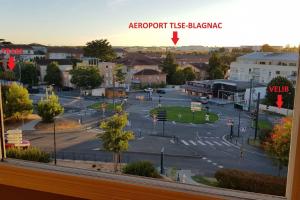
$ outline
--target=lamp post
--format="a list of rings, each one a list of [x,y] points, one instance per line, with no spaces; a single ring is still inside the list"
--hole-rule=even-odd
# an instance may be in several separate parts
[[[56,130],[55,117],[52,119],[54,120],[53,123],[53,129],[54,143],[54,164],[56,165],[57,164],[56,149]]]
[[[260,97],[260,91],[258,94],[257,101],[256,110],[256,114],[255,129],[255,135],[254,139],[256,140],[257,136],[258,126],[259,113],[259,109]]]
[[[248,111],[250,112],[251,111],[251,107],[252,95],[253,79],[253,76],[250,80],[250,89],[249,100]]]
[[[161,152],[161,162],[160,165],[161,163],[160,169],[161,167],[160,172],[162,174],[164,174],[164,147],[162,147]]]
[[[241,110],[239,110],[239,115],[238,128],[238,137],[240,137],[240,120],[241,114]]]
[[[0,116],[1,114],[0,119],[0,124],[1,128],[0,137],[0,142],[1,142],[0,144],[1,148],[0,147],[1,156],[0,154],[1,161],[5,161],[4,160],[6,157],[5,147],[4,130],[4,122],[3,115],[2,98],[2,90],[1,92],[2,88],[1,83],[0,84]]]
[[[158,107],[161,107],[161,97],[163,96],[159,95]]]

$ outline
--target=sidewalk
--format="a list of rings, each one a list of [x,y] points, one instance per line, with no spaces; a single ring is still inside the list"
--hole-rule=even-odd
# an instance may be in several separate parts
[[[21,128],[23,131],[35,131],[36,129],[35,130],[35,125],[41,121],[41,119],[36,119],[38,120],[33,120],[29,122],[24,124]]]

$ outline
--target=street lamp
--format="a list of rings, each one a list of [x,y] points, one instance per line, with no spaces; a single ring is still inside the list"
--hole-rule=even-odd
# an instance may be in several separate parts
[[[55,117],[52,119],[54,120],[53,123],[53,129],[54,143],[54,164],[56,165],[57,164],[56,149],[56,130]]]
[[[163,96],[159,95],[159,98],[158,107],[161,107],[161,97]]]

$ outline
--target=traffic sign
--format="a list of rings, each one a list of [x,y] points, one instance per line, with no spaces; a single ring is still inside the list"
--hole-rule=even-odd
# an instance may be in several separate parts
[[[201,111],[202,108],[202,104],[199,102],[191,102],[191,111],[193,112],[197,111]]]

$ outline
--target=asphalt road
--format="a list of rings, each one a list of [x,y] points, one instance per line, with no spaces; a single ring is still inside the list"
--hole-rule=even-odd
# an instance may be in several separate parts
[[[278,171],[269,158],[259,149],[250,147],[246,143],[248,137],[253,137],[254,131],[251,127],[251,120],[247,112],[241,112],[240,127],[245,127],[246,131],[240,133],[241,137],[236,140],[229,141],[224,138],[230,133],[230,128],[227,124],[229,118],[234,121],[234,134],[237,134],[238,115],[238,111],[234,109],[232,104],[228,105],[217,105],[209,104],[210,112],[218,113],[219,119],[216,123],[210,124],[185,124],[173,122],[165,122],[165,128],[164,137],[162,137],[162,122],[154,123],[148,112],[157,106],[159,98],[157,94],[153,95],[152,101],[138,101],[135,97],[144,93],[130,93],[126,109],[129,114],[129,122],[126,128],[133,131],[136,137],[135,140],[130,142],[130,146],[128,152],[123,153],[122,158],[123,162],[130,162],[140,160],[149,160],[159,166],[161,153],[161,149],[164,148],[165,167],[175,167],[179,169],[190,169],[200,174],[209,175],[213,175],[216,170],[224,168],[235,168],[269,174],[277,175]],[[101,148],[101,141],[95,137],[101,131],[97,128],[93,128],[89,130],[78,132],[57,134],[58,158],[69,159],[111,161],[112,157],[111,153],[102,151]],[[98,121],[101,117],[102,113],[96,111],[85,109],[89,105],[98,101],[96,100],[83,100],[67,97],[61,97],[60,100],[68,109],[64,116],[81,119],[86,122]],[[190,106],[191,99],[185,94],[178,91],[171,91],[163,95],[160,99],[162,105],[167,105]],[[38,146],[47,151],[53,151],[53,135],[51,133],[37,136],[31,135],[24,136],[30,139],[33,146]]]

